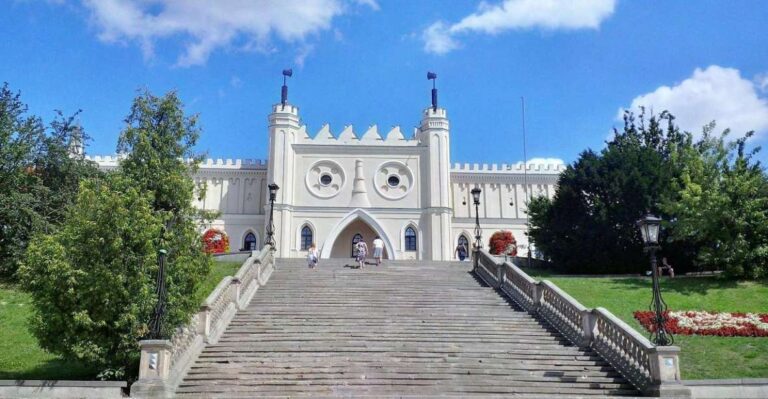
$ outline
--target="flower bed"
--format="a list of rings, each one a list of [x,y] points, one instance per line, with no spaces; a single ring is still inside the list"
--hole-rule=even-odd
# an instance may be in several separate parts
[[[768,314],[744,313],[722,313],[699,311],[667,311],[666,316],[666,327],[670,333],[681,335],[741,336],[758,337],[768,337]],[[650,311],[636,311],[633,316],[649,331],[654,331],[654,313]]]

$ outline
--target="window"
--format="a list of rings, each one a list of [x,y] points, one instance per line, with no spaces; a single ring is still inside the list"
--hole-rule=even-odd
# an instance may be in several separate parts
[[[459,236],[458,240],[458,244],[461,245],[463,244],[466,249],[468,250],[469,248],[468,240],[466,236],[462,234],[462,235]]]
[[[313,236],[312,231],[309,226],[305,226],[302,228],[301,233],[301,241],[300,239],[301,246],[301,250],[308,250],[311,245],[313,241]]]
[[[356,245],[358,242],[363,240],[362,234],[358,233],[353,236],[352,243],[352,250],[351,257],[356,257],[357,255]]]
[[[400,183],[400,179],[398,176],[394,175],[390,175],[387,180],[387,182],[389,186],[394,188],[398,187]]]
[[[330,185],[333,179],[331,175],[329,174],[323,174],[322,176],[321,174],[320,181],[321,185],[326,186]]]
[[[417,251],[417,238],[415,230],[409,226],[405,231],[405,251]]]
[[[243,248],[245,250],[256,250],[257,248],[257,241],[255,235],[251,232],[250,232],[245,236]]]

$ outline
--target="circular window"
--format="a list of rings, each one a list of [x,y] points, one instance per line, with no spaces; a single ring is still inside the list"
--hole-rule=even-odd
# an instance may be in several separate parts
[[[320,176],[320,182],[323,186],[327,186],[330,185],[333,179],[331,175],[329,174],[324,174]]]
[[[388,185],[391,187],[398,187],[400,183],[400,179],[398,176],[394,175],[390,175],[387,180]]]

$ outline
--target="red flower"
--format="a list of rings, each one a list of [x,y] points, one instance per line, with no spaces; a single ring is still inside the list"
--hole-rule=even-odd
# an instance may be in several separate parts
[[[229,239],[227,235],[224,231],[217,229],[213,228],[208,230],[203,234],[202,239],[204,247],[204,251],[209,254],[216,253],[225,253],[229,251]]]
[[[664,312],[666,330],[674,334],[683,335],[730,336],[768,337],[768,314],[752,314],[740,312],[728,313],[689,311],[683,312]],[[642,326],[651,332],[655,331],[655,313],[648,311],[635,311],[634,316]]]

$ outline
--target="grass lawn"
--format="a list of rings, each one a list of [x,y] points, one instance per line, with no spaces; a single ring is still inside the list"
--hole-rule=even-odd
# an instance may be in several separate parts
[[[768,378],[768,337],[720,337],[687,335],[675,335],[675,345],[681,347],[681,371],[683,379],[738,378]],[[678,277],[674,279],[664,277],[661,282],[662,295],[671,310],[700,310],[711,311],[768,313],[768,281],[756,282],[738,282],[715,277]],[[651,298],[651,278],[595,278],[542,276],[553,282],[587,307],[604,307],[636,329],[647,336],[647,331],[633,318],[633,311],[648,309]],[[532,271],[531,275],[536,277],[536,272]]]
[[[7,379],[92,380],[98,372],[75,362],[65,361],[41,349],[27,327],[27,320],[32,312],[31,298],[29,294],[20,290],[18,286],[6,283],[0,283],[0,379]],[[203,299],[210,293],[224,276],[233,275],[242,264],[238,262],[214,262],[211,272],[201,288],[199,296]]]

